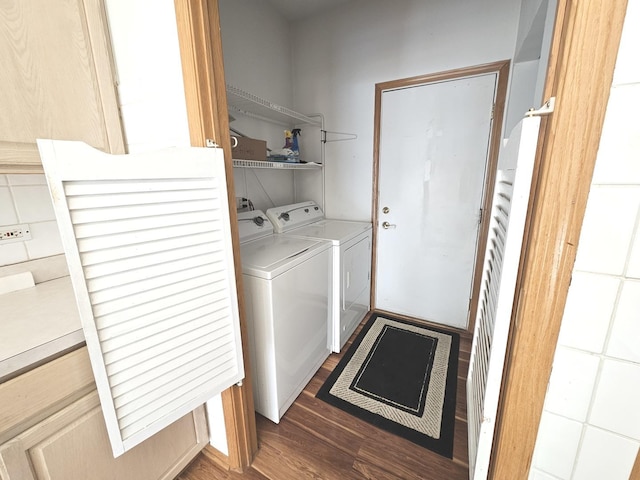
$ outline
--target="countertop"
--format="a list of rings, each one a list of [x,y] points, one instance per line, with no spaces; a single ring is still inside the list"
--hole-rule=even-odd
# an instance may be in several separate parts
[[[33,287],[5,294],[0,296],[0,383],[61,354],[82,345],[84,340],[70,278],[66,276],[37,284]]]

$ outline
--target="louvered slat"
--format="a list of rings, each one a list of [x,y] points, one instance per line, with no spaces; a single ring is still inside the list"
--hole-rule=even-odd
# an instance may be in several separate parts
[[[128,310],[119,315],[111,315],[109,325],[100,328],[100,322],[97,322],[99,336],[105,346],[106,351],[107,342],[111,339],[116,337],[120,337],[124,338],[128,335],[134,335],[136,340],[138,334],[144,334],[143,330],[150,327],[159,328],[165,323],[171,324],[174,317],[182,312],[186,312],[204,307],[212,302],[212,296],[209,294],[205,294],[174,305],[156,310],[144,315],[132,317],[128,316],[132,310]],[[190,294],[198,293],[191,290]],[[226,315],[226,311],[221,312]]]
[[[134,156],[110,156],[73,142],[38,141],[54,202],[104,414],[114,454],[119,455],[243,377],[234,275],[223,159],[219,149],[178,149]]]
[[[180,293],[182,302],[176,302],[175,298],[169,297],[158,299],[156,302],[133,306],[125,310],[118,311],[104,317],[96,316],[95,321],[98,332],[104,332],[108,327],[121,325],[128,321],[136,321],[137,318],[147,315],[151,315],[158,319],[162,318],[159,313],[173,307],[181,308],[179,306],[188,302],[213,293],[208,285],[198,287]]]
[[[215,251],[220,251],[224,245],[212,245],[217,242],[220,243],[223,239],[218,232],[209,232],[201,234],[193,235],[190,237],[184,237],[178,241],[172,238],[145,244],[145,256],[156,253],[169,254],[176,249],[181,249],[201,245],[211,245]],[[117,248],[113,247],[105,250],[93,252],[83,252],[83,266],[87,267],[102,263],[108,263],[113,261],[124,260],[134,262],[141,258],[136,256],[140,246],[134,245],[130,245]]]
[[[131,258],[120,260],[113,260],[107,263],[86,265],[84,269],[86,279],[92,279],[98,277],[106,277],[111,274],[116,274],[124,272],[136,272],[148,267],[154,267],[159,263],[168,263],[174,261],[180,261],[212,253],[211,246],[207,243],[190,246],[186,246],[179,250],[164,251],[152,254],[148,254],[143,257]]]
[[[515,291],[515,286],[523,235],[539,126],[539,118],[526,118],[514,130],[509,141],[501,153],[495,187],[477,309],[467,382],[469,473],[470,479],[479,480],[487,478],[507,340]]]

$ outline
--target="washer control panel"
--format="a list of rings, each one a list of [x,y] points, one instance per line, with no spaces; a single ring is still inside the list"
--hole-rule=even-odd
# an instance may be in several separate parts
[[[269,218],[260,210],[251,210],[253,211],[242,212],[238,213],[238,228],[240,243],[256,239],[268,235],[273,234],[274,230]]]

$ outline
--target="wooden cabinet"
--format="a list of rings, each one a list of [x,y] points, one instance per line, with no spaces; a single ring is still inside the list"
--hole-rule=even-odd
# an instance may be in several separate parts
[[[41,479],[58,480],[93,479],[116,480],[172,479],[196,456],[208,441],[204,407],[200,407],[175,422],[130,451],[115,459],[112,454],[97,394],[92,383],[86,349],[82,348],[22,376],[0,385],[0,416],[3,420],[0,438],[4,442],[0,447],[0,479],[5,480],[37,480]],[[5,441],[8,432],[15,436]]]
[[[103,0],[8,0],[0,3],[0,22],[3,26],[0,36],[0,57],[2,64],[0,83],[0,173],[25,173],[42,171],[35,142],[36,138],[52,138],[66,140],[81,140],[101,150],[112,153],[124,153],[124,145],[116,92],[114,71]]]

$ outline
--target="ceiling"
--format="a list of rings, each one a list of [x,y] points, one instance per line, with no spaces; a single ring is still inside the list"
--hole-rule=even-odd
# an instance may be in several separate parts
[[[289,21],[294,21],[313,16],[325,10],[329,10],[346,3],[352,0],[269,0],[272,5]]]

